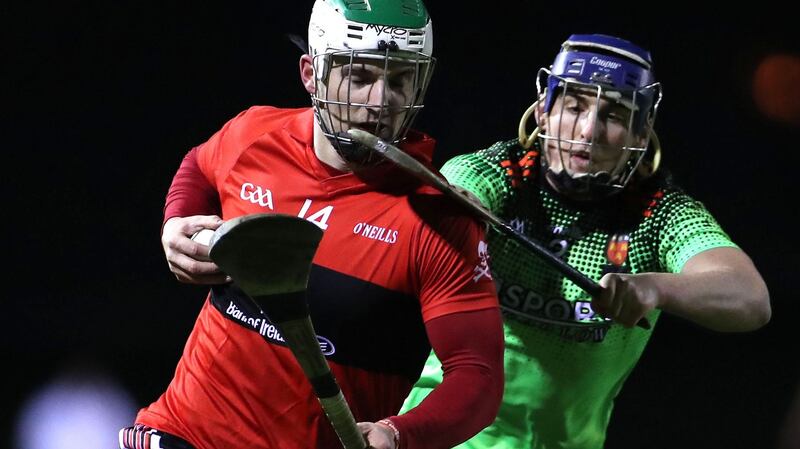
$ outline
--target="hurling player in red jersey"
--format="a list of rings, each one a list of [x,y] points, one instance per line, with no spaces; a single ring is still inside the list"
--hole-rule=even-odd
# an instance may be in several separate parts
[[[494,420],[503,391],[503,341],[500,312],[491,275],[483,226],[439,194],[348,139],[347,129],[364,129],[398,146],[430,167],[434,140],[409,127],[420,108],[433,69],[431,21],[422,3],[370,0],[368,9],[361,3],[342,0],[316,0],[309,25],[309,52],[300,58],[300,79],[312,98],[312,108],[284,109],[256,105],[233,118],[206,142],[187,153],[167,196],[162,241],[170,268],[180,281],[212,285],[167,391],[137,414],[135,425],[120,431],[120,448],[277,449],[341,447],[310,386],[276,328],[242,298],[243,293],[207,258],[209,248],[189,238],[201,228],[217,229],[222,220],[253,213],[289,213],[307,219],[325,232],[314,258],[307,291],[310,314],[322,348],[369,446],[377,449],[448,448],[466,440]],[[432,347],[444,365],[444,381],[418,407],[398,416],[399,409],[419,374]]]

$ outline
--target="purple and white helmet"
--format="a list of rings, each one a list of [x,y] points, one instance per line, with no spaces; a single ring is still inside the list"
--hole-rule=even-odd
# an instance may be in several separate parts
[[[567,191],[580,191],[591,197],[604,196],[624,188],[636,172],[647,152],[651,137],[656,139],[652,129],[658,106],[662,96],[661,85],[656,81],[650,53],[628,41],[616,37],[596,34],[576,34],[570,36],[563,44],[551,67],[540,69],[537,79],[538,99],[544,102],[543,109],[546,114],[564,114],[555,107],[558,96],[574,91],[595,96],[631,110],[627,117],[627,137],[616,166],[610,170],[571,174],[564,168],[558,173],[549,173],[549,177]],[[559,132],[538,133],[544,148],[547,140],[556,140],[560,148],[567,146],[591,152],[600,145],[597,141],[597,126],[593,126],[594,134],[589,142],[572,140],[572,136],[561,136]],[[543,162],[549,164],[546,150]],[[595,113],[595,125],[598,118]]]

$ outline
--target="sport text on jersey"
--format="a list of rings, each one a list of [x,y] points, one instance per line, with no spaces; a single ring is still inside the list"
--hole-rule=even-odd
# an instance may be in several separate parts
[[[589,341],[600,342],[604,340],[610,326],[610,320],[605,319],[592,310],[590,302],[577,300],[573,302],[560,297],[545,297],[529,288],[516,284],[506,283],[495,274],[495,281],[502,312],[505,317],[555,333],[565,339],[583,342]]]

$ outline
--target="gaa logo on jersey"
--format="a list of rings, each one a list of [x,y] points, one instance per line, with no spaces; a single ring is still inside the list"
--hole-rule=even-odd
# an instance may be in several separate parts
[[[608,243],[606,253],[608,261],[615,266],[619,267],[623,265],[627,259],[630,241],[630,236],[626,234],[616,234],[611,236]]]
[[[254,184],[249,182],[246,182],[242,184],[240,191],[240,198],[255,204],[274,210],[272,194],[271,190]]]

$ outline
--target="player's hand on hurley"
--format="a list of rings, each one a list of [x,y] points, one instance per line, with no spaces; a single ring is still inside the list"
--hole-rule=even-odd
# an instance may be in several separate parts
[[[357,426],[364,436],[370,449],[396,449],[395,443],[394,432],[391,428],[383,424],[367,422],[358,422]]]
[[[209,258],[209,247],[203,244],[194,241],[190,238],[197,232],[203,229],[217,229],[223,222],[220,217],[213,215],[200,215],[187,217],[172,217],[163,226],[161,241],[170,270],[180,282],[195,284],[219,284],[231,281]]]
[[[600,296],[592,300],[592,308],[602,316],[629,328],[634,326],[651,311],[659,306],[660,295],[654,277],[648,274],[626,274],[610,273],[603,276],[599,283],[603,290]]]

